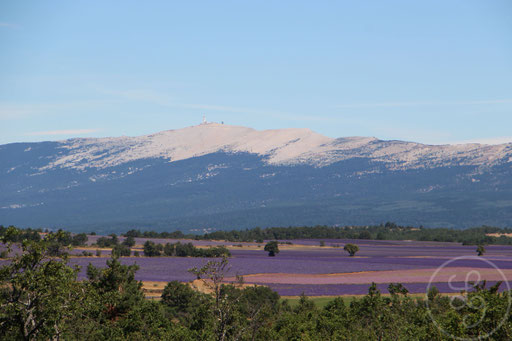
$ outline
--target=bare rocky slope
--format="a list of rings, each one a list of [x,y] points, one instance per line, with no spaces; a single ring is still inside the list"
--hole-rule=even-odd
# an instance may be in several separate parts
[[[462,144],[456,145],[425,145],[411,142],[395,141],[382,141],[375,138],[359,137],[350,137],[334,139],[323,136],[308,129],[286,129],[258,131],[250,128],[211,123],[175,130],[170,130],[147,136],[87,139],[76,139],[60,142],[60,148],[68,152],[59,155],[41,170],[58,167],[82,169],[90,167],[106,168],[142,159],[155,158],[166,158],[169,162],[183,160],[217,152],[236,153],[244,152],[256,154],[264,158],[265,162],[270,165],[286,165],[307,164],[319,167],[329,165],[339,161],[355,158],[370,158],[376,161],[387,163],[393,169],[427,168],[452,165],[457,166],[466,165],[489,166],[512,162],[512,143],[499,145]]]
[[[449,145],[429,145],[400,141],[386,141],[365,137],[328,138],[307,129],[287,129],[258,131],[250,128],[209,123],[191,127],[135,137],[76,139],[52,142],[7,144],[0,146],[0,224],[11,224],[115,231],[133,227],[171,230],[178,229],[230,228],[278,225],[331,224],[370,224],[392,220],[405,224],[458,227],[486,224],[510,226],[512,219],[512,144],[491,145],[471,144]]]

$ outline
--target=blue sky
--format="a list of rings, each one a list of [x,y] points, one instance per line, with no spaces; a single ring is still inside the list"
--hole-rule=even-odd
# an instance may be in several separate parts
[[[0,144],[12,142],[54,140],[76,137],[139,135],[198,124],[205,113],[208,120],[263,129],[305,127],[331,137],[354,136],[373,136],[384,139],[401,139],[435,144],[477,140],[512,139],[512,1],[507,1],[252,1],[11,1],[5,0],[0,3]]]

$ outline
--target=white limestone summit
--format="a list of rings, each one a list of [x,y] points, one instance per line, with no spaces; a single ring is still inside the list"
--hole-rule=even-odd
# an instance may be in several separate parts
[[[244,152],[258,154],[269,164],[280,165],[308,164],[318,167],[326,166],[335,162],[352,158],[366,158],[386,163],[390,169],[403,169],[426,168],[455,165],[493,166],[499,164],[512,162],[512,143],[495,145],[471,144],[443,145],[427,145],[413,142],[395,141],[385,141],[370,137],[348,137],[335,139],[324,136],[307,129],[280,129],[259,131],[251,128],[213,123],[207,123],[180,129],[163,131],[155,134],[133,137],[84,138],[59,141],[61,149],[67,150],[40,170],[45,170],[58,167],[82,169],[90,167],[97,168],[106,168],[137,160],[151,158],[162,158],[172,162],[217,152],[235,153]]]

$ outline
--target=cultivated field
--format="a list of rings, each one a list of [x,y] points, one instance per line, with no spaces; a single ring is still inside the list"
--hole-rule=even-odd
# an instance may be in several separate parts
[[[269,286],[283,296],[296,296],[303,293],[310,296],[357,295],[366,294],[369,286],[373,281],[386,294],[389,283],[401,283],[412,293],[425,293],[432,276],[436,273],[431,282],[442,292],[451,293],[470,288],[470,281],[487,280],[488,285],[505,280],[501,287],[506,290],[509,278],[512,285],[512,246],[487,245],[484,257],[476,257],[476,246],[465,246],[455,243],[404,241],[344,240],[324,240],[324,246],[320,246],[320,240],[286,240],[287,244],[280,244],[280,253],[275,257],[269,257],[263,249],[265,243],[245,243],[218,241],[191,241],[197,247],[206,247],[210,245],[226,245],[232,254],[229,260],[230,268],[226,275],[226,281],[235,281],[235,275],[244,275],[244,283]],[[138,264],[140,268],[135,278],[144,282],[150,296],[158,296],[159,291],[165,283],[174,280],[190,282],[196,278],[186,270],[202,266],[212,259],[185,257],[132,257],[121,257],[122,264]],[[86,266],[90,263],[96,266],[104,266],[110,254],[109,249],[102,249],[102,257],[72,257],[69,263],[83,266],[80,277],[84,278]],[[178,240],[164,239],[137,238],[133,251],[138,250],[142,256],[142,244],[148,239],[158,243],[176,242]],[[345,243],[356,243],[361,250],[354,257],[350,257],[343,249]],[[76,248],[72,253],[77,254],[82,252],[85,248]],[[89,236],[89,244],[94,243],[97,236]],[[95,247],[89,247],[88,251],[94,251]],[[444,264],[443,270],[435,271]],[[464,258],[455,260],[458,256]],[[495,266],[502,271],[497,271]]]

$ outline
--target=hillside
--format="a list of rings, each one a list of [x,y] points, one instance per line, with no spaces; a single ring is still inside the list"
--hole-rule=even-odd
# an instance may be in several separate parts
[[[337,224],[372,224],[392,220],[402,224],[455,227],[464,227],[485,224],[509,227],[512,220],[512,144],[492,145],[469,144],[451,145],[429,145],[400,141],[386,141],[365,137],[328,138],[307,129],[287,129],[258,131],[250,128],[210,123],[138,137],[96,138],[34,143],[15,143],[0,146],[0,224],[14,224],[21,226],[65,227],[74,230],[118,231],[133,227],[166,230],[180,229],[243,228],[258,226]]]

